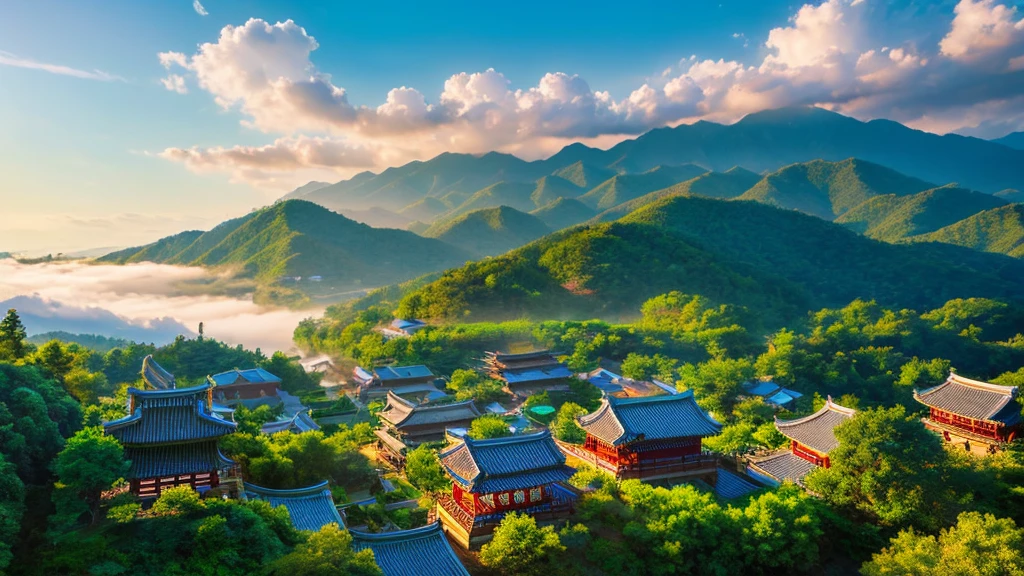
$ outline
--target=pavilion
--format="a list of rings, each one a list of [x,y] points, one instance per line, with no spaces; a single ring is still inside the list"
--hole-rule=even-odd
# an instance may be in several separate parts
[[[1018,387],[1006,386],[968,379],[951,372],[946,381],[936,386],[923,391],[915,391],[914,396],[917,401],[929,407],[929,416],[921,420],[927,428],[939,434],[946,442],[962,446],[969,452],[981,454],[992,453],[1020,436],[1022,427],[1021,406],[1018,400]]]
[[[854,416],[857,411],[835,404],[829,396],[824,406],[813,414],[792,420],[779,420],[776,416],[775,425],[779,432],[790,439],[790,450],[749,462],[748,471],[752,476],[773,484],[777,484],[787,480],[800,484],[805,476],[818,467],[828,468],[831,464],[828,454],[840,444],[833,430]]]

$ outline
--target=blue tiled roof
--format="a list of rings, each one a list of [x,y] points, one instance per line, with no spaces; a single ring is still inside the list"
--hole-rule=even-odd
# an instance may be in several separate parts
[[[143,379],[151,388],[159,390],[174,389],[176,385],[175,377],[158,364],[154,359],[152,355],[147,355],[143,360],[141,373]]]
[[[395,380],[418,378],[425,378],[434,377],[433,372],[425,366],[421,365],[415,365],[411,366],[387,366],[374,368],[374,376],[383,382]]]
[[[549,431],[539,433],[498,439],[476,440],[467,437],[463,442],[441,453],[440,458],[443,465],[455,481],[475,492],[490,492],[528,488],[567,480],[576,471],[565,465],[565,456],[556,446]]]
[[[239,370],[237,369],[213,375],[208,378],[217,386],[224,386],[237,383],[280,383],[282,379],[261,368],[252,368],[254,369]]]
[[[781,482],[787,480],[800,484],[803,478],[818,466],[790,452],[785,451],[757,461],[750,462],[749,471],[753,473],[765,476],[770,480]]]
[[[206,402],[209,385],[204,385],[182,389],[147,391],[129,388],[128,392],[135,402],[134,412],[129,416],[103,424],[105,433],[115,437],[123,444],[156,444],[194,441],[217,438],[235,431],[237,424],[217,417],[208,411]]]
[[[724,499],[731,499],[740,497],[761,489],[761,488],[740,475],[729,471],[723,468],[718,468],[717,473],[717,479],[714,487],[714,491],[717,496]]]
[[[375,534],[355,531],[351,531],[354,550],[372,549],[375,560],[385,576],[468,576],[468,572],[459,560],[443,533],[439,521],[426,526],[409,530]]]
[[[423,321],[414,319],[410,320],[404,319],[394,319],[389,326],[397,330],[406,330],[412,328],[417,328],[425,326],[425,323]]]
[[[612,397],[605,398],[597,411],[579,418],[579,424],[588,433],[609,444],[617,445],[637,440],[660,440],[672,438],[703,437],[718,434],[722,426],[696,404],[691,390],[678,394],[619,399]]]
[[[502,371],[502,376],[508,384],[515,384],[569,378],[573,376],[572,372],[564,365],[555,365],[555,366]]]
[[[244,484],[247,498],[268,501],[273,507],[285,506],[289,513],[292,522],[296,529],[316,531],[328,524],[333,523],[343,526],[342,520],[333,500],[327,480],[317,485],[298,489],[271,489],[258,486],[248,483]]]
[[[771,381],[757,381],[744,386],[745,391],[749,394],[757,396],[765,396],[774,393],[780,389],[779,385]]]
[[[125,458],[131,462],[127,479],[141,479],[184,474],[210,472],[232,465],[232,461],[219,452],[215,439],[210,441],[152,446],[125,446]]]

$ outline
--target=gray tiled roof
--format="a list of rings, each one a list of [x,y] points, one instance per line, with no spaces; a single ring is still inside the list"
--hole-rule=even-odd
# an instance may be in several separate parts
[[[152,355],[148,355],[143,359],[141,375],[144,381],[151,387],[158,390],[174,389],[176,385],[175,377],[159,365],[154,359]]]
[[[659,440],[688,437],[704,437],[718,434],[722,426],[696,404],[691,390],[680,394],[630,398],[605,398],[596,412],[578,418],[579,424],[588,433],[611,445],[617,445],[637,440]]]
[[[125,418],[105,423],[104,428],[106,433],[113,436],[126,445],[175,443],[217,438],[235,431],[237,424],[219,418],[208,411],[206,392],[211,386],[205,385],[182,389],[147,391],[129,388],[127,393],[134,398],[135,411]]]
[[[714,488],[715,494],[721,498],[726,499],[731,499],[740,497],[761,489],[761,487],[756,485],[740,475],[722,468],[718,468],[717,473],[717,479]]]
[[[439,521],[416,529],[375,534],[351,531],[353,539],[353,548],[358,551],[368,548],[373,551],[376,562],[385,576],[468,576],[469,574],[458,558],[441,529]]]
[[[928,406],[969,418],[997,422],[1008,425],[1018,422],[1021,417],[1021,406],[1015,401],[1018,391],[1016,386],[1003,386],[965,378],[952,373],[945,382],[932,388],[919,392],[915,391],[915,399]]]
[[[471,421],[480,415],[472,400],[448,404],[434,405],[418,405],[402,398],[389,390],[387,397],[387,404],[378,416],[398,428],[423,425],[465,422]]]
[[[333,500],[327,480],[319,484],[305,488],[293,489],[271,489],[258,486],[248,483],[244,484],[247,498],[266,501],[275,507],[284,505],[288,511],[292,522],[296,529],[316,531],[328,524],[333,523],[344,526]]]
[[[299,411],[291,419],[268,422],[261,427],[261,431],[265,434],[272,434],[284,431],[290,431],[294,433],[303,433],[303,432],[320,430],[321,428],[310,416],[306,411]]]
[[[839,445],[834,433],[835,427],[853,417],[856,411],[837,405],[829,397],[824,406],[816,412],[808,416],[792,420],[780,420],[776,417],[775,424],[778,430],[787,437],[822,454],[826,454]]]
[[[220,453],[215,440],[210,441],[154,446],[125,446],[125,459],[131,462],[127,479],[141,479],[184,474],[210,472],[232,465],[233,462]]]
[[[441,453],[440,457],[442,464],[455,481],[475,492],[491,492],[527,488],[566,480],[576,471],[565,465],[565,457],[551,438],[550,432],[546,430],[535,434],[483,440],[474,440],[468,437],[461,443]]]
[[[780,482],[787,480],[800,483],[805,476],[818,467],[815,464],[797,456],[791,452],[785,451],[758,461],[750,462],[756,471],[760,471]]]
[[[216,374],[208,377],[212,383],[219,386],[223,386],[235,384],[256,383],[282,383],[281,378],[261,368],[254,368],[242,370],[236,369],[229,371]]]
[[[429,378],[434,377],[433,373],[428,367],[421,365],[414,365],[412,366],[387,366],[374,368],[373,373],[380,381],[384,382],[398,380],[418,378]]]

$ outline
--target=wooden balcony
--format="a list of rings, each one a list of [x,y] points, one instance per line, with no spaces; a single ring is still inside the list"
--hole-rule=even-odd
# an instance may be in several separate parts
[[[556,444],[566,454],[589,464],[600,470],[610,473],[623,480],[628,479],[638,479],[645,480],[665,478],[708,475],[715,473],[719,463],[719,457],[711,453],[703,453],[689,456],[657,459],[642,462],[635,465],[614,465],[600,458],[592,452],[586,450],[581,446],[567,443],[556,440]]]

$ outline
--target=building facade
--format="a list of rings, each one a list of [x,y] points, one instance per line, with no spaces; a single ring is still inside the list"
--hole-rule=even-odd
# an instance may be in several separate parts
[[[980,454],[992,453],[1021,436],[1022,427],[1021,406],[1018,400],[1018,388],[1014,386],[1004,386],[970,379],[951,373],[944,383],[923,391],[915,391],[915,400],[929,407],[929,416],[922,419],[924,425],[941,436],[948,443],[960,445],[970,452]]]
[[[556,355],[546,349],[520,354],[509,354],[498,352],[486,352],[484,360],[486,373],[491,378],[503,382],[507,391],[514,394],[527,395],[533,391],[567,386],[568,379],[575,377],[565,364],[557,360]]]
[[[219,401],[228,404],[240,402],[278,400],[278,395],[282,382],[280,378],[261,368],[243,370],[233,370],[213,375],[207,378],[214,387],[214,398]]]

